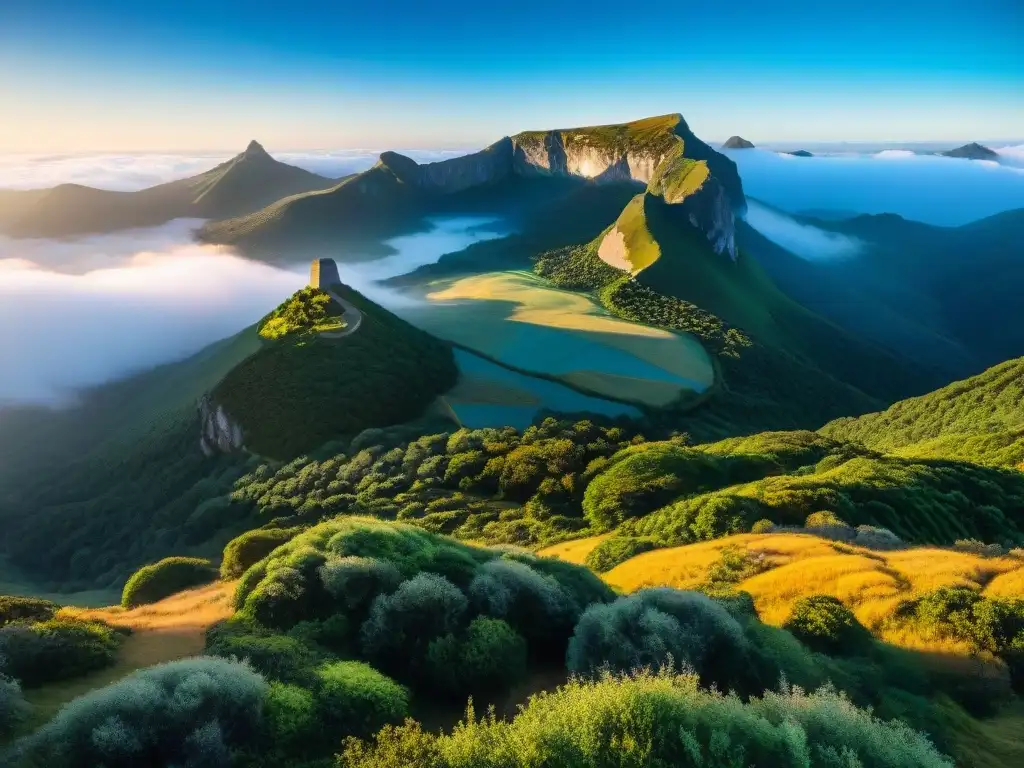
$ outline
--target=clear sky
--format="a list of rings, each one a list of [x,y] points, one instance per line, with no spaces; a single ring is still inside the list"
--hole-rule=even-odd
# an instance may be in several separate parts
[[[858,2],[719,0],[492,2],[245,0],[0,0],[0,151],[37,152],[240,149],[253,137],[273,150],[333,147],[474,148],[519,130],[611,122],[681,111],[698,135],[716,141],[737,133],[756,142],[831,140],[900,141],[1024,138],[1024,0],[862,0]]]

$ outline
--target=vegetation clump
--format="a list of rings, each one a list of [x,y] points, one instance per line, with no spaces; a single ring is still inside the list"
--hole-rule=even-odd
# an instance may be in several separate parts
[[[851,610],[835,597],[828,595],[817,595],[803,598],[796,602],[792,612],[784,627],[804,643],[816,651],[834,654],[847,654],[863,652],[869,647],[872,641],[869,633],[858,620]]]
[[[543,754],[545,765],[612,765],[628,767],[679,765],[682,758],[692,765],[768,765],[793,768],[868,765],[884,768],[952,768],[953,762],[937,751],[928,738],[897,721],[884,722],[828,687],[809,694],[795,687],[746,700],[700,688],[696,676],[643,672],[627,676],[606,674],[593,681],[574,680],[558,690],[535,695],[511,722],[491,716],[478,719],[470,708],[464,721],[449,734],[428,734],[415,721],[381,731],[372,743],[350,739],[338,760],[338,768],[499,768],[526,768],[535,764],[530,756]]]
[[[217,578],[218,573],[208,560],[188,557],[169,557],[140,569],[125,583],[121,603],[124,608],[130,608],[159,601],[182,590],[208,583]]]
[[[121,681],[79,697],[62,709],[52,721],[15,745],[16,756],[28,767],[92,768],[96,766],[163,765],[226,765],[238,749],[253,740],[259,733],[263,700],[268,687],[262,678],[243,664],[214,658],[195,658],[139,670]]]
[[[121,633],[104,623],[57,616],[43,621],[22,621],[10,623],[0,629],[0,673],[16,680],[27,689],[50,682],[72,678],[106,667],[114,662],[123,637]]]
[[[601,573],[609,571],[619,564],[647,551],[657,548],[657,543],[649,538],[626,536],[612,536],[600,542],[586,557],[584,564],[596,572]]]
[[[314,287],[305,287],[297,292],[260,321],[257,328],[260,336],[270,340],[278,339],[290,334],[308,334],[343,330],[342,309],[331,297],[328,293]]]
[[[238,578],[254,564],[268,555],[279,545],[286,543],[303,529],[294,527],[292,528],[263,528],[251,530],[231,540],[224,549],[220,572],[222,578],[229,579]]]

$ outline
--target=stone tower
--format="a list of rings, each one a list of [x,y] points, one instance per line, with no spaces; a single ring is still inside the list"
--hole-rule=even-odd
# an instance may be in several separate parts
[[[322,289],[341,283],[340,277],[336,263],[333,259],[329,258],[314,259],[311,264],[309,286],[313,288]]]

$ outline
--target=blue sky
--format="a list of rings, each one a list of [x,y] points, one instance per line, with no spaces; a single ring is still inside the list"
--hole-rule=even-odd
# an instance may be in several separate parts
[[[162,0],[0,0],[0,151],[181,150],[241,148],[252,137],[275,150],[326,147],[476,147],[521,129],[613,122],[654,114],[681,111],[698,134],[713,141],[738,133],[756,142],[854,140],[877,141],[1020,139],[1024,134],[1024,4],[1017,0],[961,0],[828,2],[567,2],[520,3],[293,2]]]

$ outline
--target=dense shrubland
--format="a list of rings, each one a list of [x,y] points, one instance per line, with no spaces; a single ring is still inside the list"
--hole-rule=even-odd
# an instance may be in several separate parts
[[[524,768],[540,764],[559,767],[616,765],[625,768],[667,768],[671,766],[736,766],[759,765],[828,768],[869,765],[884,768],[949,768],[954,764],[938,752],[928,740],[901,723],[883,722],[828,688],[811,694],[795,688],[746,700],[700,688],[696,677],[667,673],[626,676],[606,675],[593,682],[577,680],[554,692],[539,694],[512,721],[475,717],[472,711],[451,733],[438,735],[425,732],[414,722],[381,731],[372,744],[351,739],[338,759],[338,768]]]
[[[113,664],[123,637],[120,631],[103,623],[59,616],[39,621],[27,620],[12,621],[0,628],[0,675],[14,679],[26,688],[38,686],[50,682],[69,679]]]

